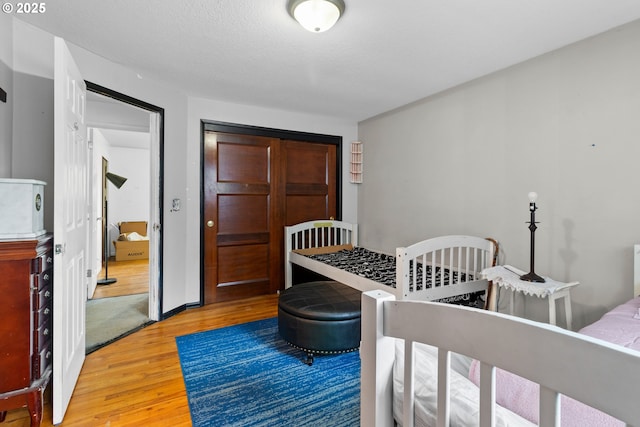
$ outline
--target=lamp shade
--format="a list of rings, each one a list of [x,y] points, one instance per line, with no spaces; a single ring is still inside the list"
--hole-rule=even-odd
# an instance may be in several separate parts
[[[127,181],[127,178],[108,172],[104,175],[110,183],[111,182],[117,189],[121,188],[123,184]]]
[[[288,4],[288,10],[290,15],[306,29],[312,32],[323,32],[331,28],[338,20],[345,10],[345,5],[343,0],[290,0]]]

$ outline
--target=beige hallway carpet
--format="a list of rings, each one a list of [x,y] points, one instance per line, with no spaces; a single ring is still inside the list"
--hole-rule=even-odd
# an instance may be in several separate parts
[[[86,353],[88,354],[153,322],[148,317],[148,293],[96,299],[87,301],[86,308]]]

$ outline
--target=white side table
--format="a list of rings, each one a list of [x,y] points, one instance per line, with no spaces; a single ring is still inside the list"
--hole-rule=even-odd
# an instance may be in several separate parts
[[[572,330],[572,317],[570,295],[571,289],[579,284],[579,282],[572,282],[566,283],[556,281],[544,276],[545,283],[537,283],[520,280],[520,276],[527,273],[509,265],[487,268],[482,271],[482,277],[498,286],[511,290],[510,301],[510,314],[514,315],[514,301],[516,293],[522,293],[525,295],[532,295],[541,298],[548,298],[549,304],[549,323],[556,326],[556,301],[560,299],[564,299],[565,317],[567,329]]]

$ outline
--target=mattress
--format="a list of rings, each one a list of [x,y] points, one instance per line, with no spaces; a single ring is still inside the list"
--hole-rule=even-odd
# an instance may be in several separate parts
[[[356,247],[352,249],[341,249],[333,252],[316,254],[303,254],[311,259],[394,288],[396,287],[396,257],[373,251],[360,247]],[[448,269],[439,267],[425,266],[418,264],[418,269],[411,268],[410,283],[418,283],[417,289],[422,290],[422,283],[438,283],[449,284],[452,277],[457,283],[459,273],[452,272]],[[481,299],[485,292],[476,292],[476,293],[460,295],[454,297],[438,300],[440,302],[482,307],[484,303]],[[460,281],[467,281],[466,276],[463,272],[460,276]],[[413,270],[417,271],[417,281],[413,279]],[[427,278],[422,278],[425,273]]]
[[[633,299],[616,307],[603,315],[601,319],[596,322],[581,329],[579,332],[589,336],[611,342],[633,350],[640,351],[640,296]]]

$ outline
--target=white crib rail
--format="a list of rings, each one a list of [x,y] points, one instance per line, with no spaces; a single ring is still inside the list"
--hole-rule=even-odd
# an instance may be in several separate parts
[[[396,253],[397,276],[396,281],[397,285],[402,291],[403,299],[420,300],[438,300],[452,296],[486,289],[486,281],[480,280],[480,272],[485,268],[492,266],[496,249],[496,241],[473,236],[454,235],[439,237],[422,241],[405,248],[397,248]],[[449,269],[449,280],[445,281],[445,274],[432,274],[429,279],[426,274],[417,274],[418,266],[431,266],[433,273],[438,269]]]
[[[333,220],[314,220],[285,227],[285,288],[292,287],[292,265],[290,261],[290,253],[294,250],[324,247],[350,244],[356,247],[358,241],[357,228],[356,224]]]
[[[495,368],[499,367],[541,385],[540,402],[540,426],[556,426],[559,418],[559,393],[569,396],[625,422],[630,426],[640,420],[640,407],[637,403],[637,386],[640,382],[640,353],[607,342],[549,325],[489,311],[438,303],[414,301],[396,301],[393,296],[383,291],[363,292],[362,306],[361,381],[361,427],[393,426],[392,395],[392,371],[394,355],[394,338],[405,339],[405,393],[403,427],[412,427],[414,422],[412,385],[413,357],[413,342],[423,342],[439,348],[438,413],[438,427],[445,427],[448,422],[448,353],[453,352],[463,354],[481,361],[480,382],[480,427],[492,427],[495,411]],[[437,324],[438,328],[427,328],[422,326]]]

